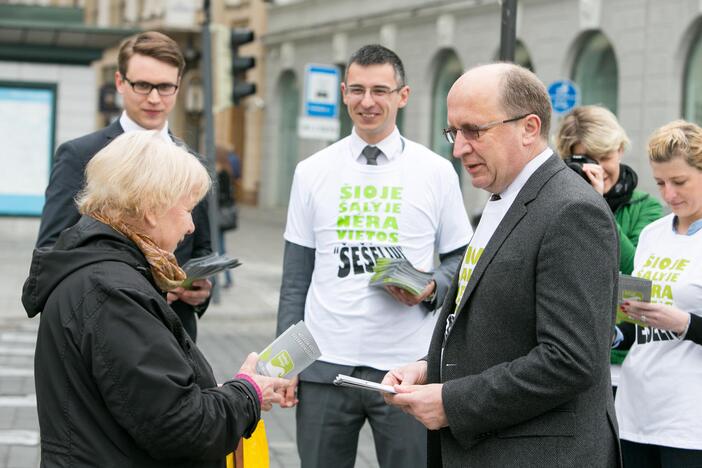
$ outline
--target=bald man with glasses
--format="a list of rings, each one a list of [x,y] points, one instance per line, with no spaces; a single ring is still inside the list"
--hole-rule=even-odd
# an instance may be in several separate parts
[[[177,93],[185,62],[177,43],[163,34],[151,31],[138,34],[125,40],[120,47],[118,58],[118,69],[115,74],[115,85],[123,100],[124,111],[118,120],[98,131],[67,142],[59,146],[54,157],[49,183],[46,189],[45,200],[36,247],[48,247],[54,245],[60,233],[77,222],[81,218],[73,201],[84,184],[84,170],[89,160],[119,134],[136,130],[156,130],[165,141],[179,145],[185,145],[170,132],[167,120],[176,103]],[[209,302],[211,283],[207,280],[196,280],[190,290],[176,289],[167,293],[167,299],[180,318],[186,331],[194,341],[197,335],[197,317],[203,314]],[[206,198],[193,209],[194,233],[185,237],[174,253],[180,265],[190,259],[212,253]]]
[[[512,64],[499,63],[472,68],[456,81],[447,96],[449,128],[443,131],[471,179],[472,185],[491,194],[440,313],[427,357],[390,371],[382,383],[395,386],[396,395],[386,395],[386,401],[413,416],[429,429],[429,468],[538,467],[582,467],[613,468],[621,465],[609,370],[609,353],[613,331],[619,258],[616,226],[607,203],[547,146],[552,107],[545,86],[531,71]]]

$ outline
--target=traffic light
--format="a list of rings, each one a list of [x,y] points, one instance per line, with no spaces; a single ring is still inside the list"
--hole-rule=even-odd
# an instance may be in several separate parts
[[[255,66],[255,58],[251,56],[242,56],[239,51],[239,47],[253,41],[255,36],[253,30],[246,28],[233,28],[230,33],[230,45],[232,53],[232,71],[233,80],[232,99],[235,105],[239,104],[241,100],[248,96],[256,93],[256,83],[246,82],[246,72]]]

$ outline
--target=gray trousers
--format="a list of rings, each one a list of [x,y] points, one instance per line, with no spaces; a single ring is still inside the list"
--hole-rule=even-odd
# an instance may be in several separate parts
[[[426,467],[427,435],[426,429],[411,416],[385,403],[380,393],[344,387],[337,387],[331,384],[301,381],[298,390],[299,403],[297,407],[297,444],[302,468],[353,468],[355,463],[359,433],[364,423],[368,420],[372,430],[378,462],[381,468],[401,468]],[[387,372],[365,367],[355,367],[350,375],[367,380],[380,382]]]

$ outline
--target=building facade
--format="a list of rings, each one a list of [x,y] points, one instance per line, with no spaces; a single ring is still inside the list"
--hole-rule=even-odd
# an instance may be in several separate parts
[[[284,206],[287,202],[295,164],[328,144],[324,141],[299,139],[296,132],[297,120],[302,106],[305,66],[310,63],[343,65],[351,53],[364,44],[381,43],[396,51],[404,62],[412,95],[398,125],[402,133],[449,158],[451,149],[443,140],[440,130],[446,126],[446,93],[455,79],[467,68],[496,60],[499,51],[501,8],[499,0],[336,0],[330,3],[311,0],[280,0],[269,7],[266,46],[266,110],[260,200],[266,206]],[[517,51],[515,61],[531,68],[547,85],[555,80],[570,79],[578,85],[582,104],[602,104],[615,112],[632,140],[632,146],[622,159],[639,173],[641,188],[657,195],[645,155],[647,136],[657,127],[678,117],[702,122],[702,2],[687,0],[650,1],[642,0],[519,0],[517,14]],[[466,206],[471,214],[480,210],[485,203],[485,194],[471,187],[469,179],[459,171]],[[347,135],[350,127],[347,119],[341,119],[341,136]],[[554,115],[552,130],[557,128],[559,117]]]
[[[192,147],[204,152],[203,81],[202,42],[202,26],[204,19],[203,2],[190,0],[85,0],[86,22],[102,28],[133,27],[143,30],[158,30],[168,35],[178,42],[186,57],[186,68],[180,85],[177,105],[169,120],[170,127]],[[247,72],[247,80],[257,84],[256,94],[244,100],[237,106],[230,104],[216,106],[215,119],[215,144],[238,152],[241,159],[242,177],[239,186],[239,197],[243,202],[256,203],[258,194],[258,182],[260,178],[261,140],[260,130],[263,126],[263,94],[265,90],[263,48],[260,40],[266,28],[266,7],[263,0],[212,0],[210,4],[210,22],[218,27],[219,34],[226,35],[233,28],[246,28],[254,31],[254,41],[241,47],[240,52],[255,58],[256,66]],[[117,47],[107,51],[96,65],[99,70],[99,86],[112,86],[117,63]],[[218,81],[215,66],[224,55],[231,54],[227,36],[218,42],[224,46],[213,50],[214,87],[216,95],[231,95],[231,90],[222,88],[232,84]],[[107,120],[114,115],[103,115]]]
[[[63,0],[43,0],[39,1],[17,1],[0,4],[0,136],[4,145],[2,160],[4,169],[0,176],[0,215],[37,215],[41,213],[54,150],[58,144],[94,130],[98,124],[96,113],[99,106],[96,72],[92,64],[102,56],[103,51],[135,31],[129,29],[97,28],[85,24],[81,1]]]
[[[186,59],[186,68],[179,87],[179,99],[169,118],[169,127],[193,148],[203,152],[205,131],[202,46],[203,2],[190,0],[15,0],[8,3],[0,2],[0,111],[0,135],[13,136],[4,160],[8,169],[3,177],[0,192],[0,214],[39,215],[43,204],[43,195],[49,176],[53,151],[61,143],[98,129],[120,116],[121,100],[114,87],[119,45],[124,38],[139,31],[156,30],[166,33],[178,42]],[[215,75],[215,96],[220,97],[214,118],[216,144],[236,151],[240,155],[242,176],[238,186],[238,197],[242,202],[256,203],[260,178],[261,132],[263,125],[264,62],[261,38],[265,30],[266,6],[263,0],[214,0],[210,2],[211,22],[219,33],[219,48],[213,50],[213,68],[232,56],[228,34],[234,28],[243,28],[253,31],[255,40],[240,47],[239,53],[254,57],[256,65],[246,72],[246,80],[257,84],[257,92],[236,105],[231,104],[232,85],[230,69]],[[31,139],[33,122],[38,120],[33,108],[42,112],[40,139]]]

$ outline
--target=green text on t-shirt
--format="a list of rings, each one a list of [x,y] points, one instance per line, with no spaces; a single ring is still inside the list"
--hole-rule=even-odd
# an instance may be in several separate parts
[[[652,254],[646,260],[640,269],[635,272],[635,276],[651,280],[653,283],[651,290],[651,298],[652,302],[670,305],[673,305],[673,297],[671,285],[679,281],[680,276],[685,270],[689,266],[690,260],[685,258],[674,258],[654,255]]]
[[[346,184],[341,186],[340,193],[339,214],[337,220],[337,227],[338,241],[349,241],[399,243],[399,233],[398,216],[401,212],[403,186],[352,185]]]

